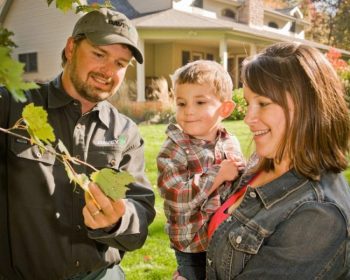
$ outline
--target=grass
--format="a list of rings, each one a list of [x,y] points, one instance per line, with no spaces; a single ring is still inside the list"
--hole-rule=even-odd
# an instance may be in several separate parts
[[[165,217],[163,211],[163,203],[158,193],[156,186],[157,173],[156,162],[156,157],[162,144],[165,139],[165,133],[166,125],[146,125],[144,126],[139,126],[141,134],[145,141],[146,172],[156,194],[156,217],[153,223],[150,225],[148,238],[144,246],[140,249],[126,254],[121,266],[125,272],[127,279],[138,280],[156,280],[171,279],[172,274],[176,268],[176,264],[174,254],[172,250],[169,246],[168,236],[164,233]],[[250,146],[250,134],[245,124],[241,121],[230,121],[223,123],[229,132],[233,132],[238,138],[241,144],[243,153],[248,157]],[[350,167],[344,173],[349,183],[350,181]]]

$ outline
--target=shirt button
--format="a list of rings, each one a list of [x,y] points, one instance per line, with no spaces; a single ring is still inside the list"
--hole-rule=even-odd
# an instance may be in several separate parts
[[[43,155],[39,152],[36,152],[35,155],[37,158],[41,158],[42,156]]]
[[[76,187],[74,191],[76,194],[80,194],[80,189]]]
[[[81,125],[79,124],[77,124],[76,127],[76,129],[80,130],[81,129]]]
[[[56,219],[59,219],[60,215],[60,213],[58,212],[55,213]]]
[[[191,152],[187,149],[186,151],[185,149],[185,153],[188,154]]]
[[[79,225],[76,226],[76,231],[81,231],[82,227]]]
[[[212,264],[212,260],[210,259],[207,260],[209,266],[213,265]]]
[[[73,101],[73,105],[77,106],[79,104],[78,101]]]
[[[116,164],[116,160],[114,159],[113,159],[109,162],[110,166],[114,166]]]
[[[75,266],[78,267],[80,266],[80,264],[79,260],[76,260],[75,262]]]
[[[253,191],[252,190],[249,194],[251,198],[256,198],[256,193]]]
[[[240,236],[239,235],[236,239],[236,243],[239,244],[242,242],[242,237]]]

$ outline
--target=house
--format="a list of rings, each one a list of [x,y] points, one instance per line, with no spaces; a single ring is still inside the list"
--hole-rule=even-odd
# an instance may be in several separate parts
[[[132,20],[140,35],[140,47],[143,51],[145,56],[144,64],[132,67],[128,70],[126,78],[130,81],[136,81],[137,101],[145,101],[145,88],[151,80],[160,77],[165,77],[170,85],[170,75],[177,68],[192,60],[201,59],[215,60],[223,64],[230,74],[236,87],[240,86],[239,75],[241,63],[245,57],[255,54],[268,45],[280,41],[294,41],[307,44],[326,52],[331,47],[304,39],[304,33],[309,24],[304,18],[298,7],[287,9],[275,9],[264,7],[263,0],[114,0],[110,0],[111,4],[118,10],[124,13]],[[70,11],[64,14],[54,7],[48,8],[44,0],[0,0],[0,10],[3,2],[0,12],[0,24],[13,31],[15,35],[14,40],[19,47],[12,54],[29,65],[24,78],[32,80],[48,80],[60,71],[60,53],[75,21],[79,16]],[[345,50],[338,50],[345,56],[350,57],[350,52]],[[95,2],[104,3],[104,1],[89,0],[90,3]],[[36,67],[30,67],[31,63]]]

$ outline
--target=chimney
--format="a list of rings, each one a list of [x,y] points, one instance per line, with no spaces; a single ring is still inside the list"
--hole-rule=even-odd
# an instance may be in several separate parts
[[[264,15],[264,7],[263,0],[245,0],[240,9],[238,21],[241,23],[247,24],[250,26],[261,26],[263,25]]]

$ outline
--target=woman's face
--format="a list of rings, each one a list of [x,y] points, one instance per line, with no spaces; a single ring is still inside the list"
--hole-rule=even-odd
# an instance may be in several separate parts
[[[248,105],[248,109],[244,120],[251,130],[256,147],[256,153],[261,157],[270,159],[274,159],[276,156],[277,150],[285,134],[286,128],[286,117],[282,107],[274,102],[270,99],[264,96],[259,95],[251,91],[249,87],[244,86],[244,97]],[[289,95],[287,97],[290,116],[290,120],[292,121],[293,104]]]

